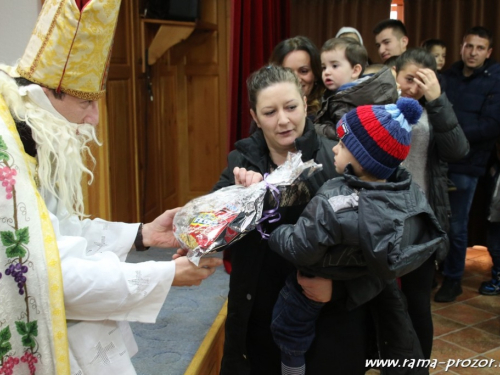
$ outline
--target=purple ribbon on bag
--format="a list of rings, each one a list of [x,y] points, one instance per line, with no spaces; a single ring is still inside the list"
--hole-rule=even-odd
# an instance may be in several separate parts
[[[269,173],[264,173],[264,180],[267,189],[269,189],[274,198],[276,202],[276,206],[271,209],[263,211],[261,219],[257,223],[256,228],[260,233],[263,239],[267,239],[271,236],[266,233],[261,224],[265,221],[272,223],[279,221],[282,217],[278,211],[280,202],[280,194],[279,189],[275,186],[267,182],[266,179],[269,175]]]

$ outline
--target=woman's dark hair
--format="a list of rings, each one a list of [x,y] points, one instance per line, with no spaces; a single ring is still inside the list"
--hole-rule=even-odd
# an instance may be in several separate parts
[[[397,58],[395,65],[396,70],[397,74],[401,70],[408,64],[412,64],[419,65],[432,70],[437,74],[437,66],[435,57],[429,52],[423,48],[414,48],[406,51]]]
[[[247,80],[247,89],[250,109],[256,112],[256,106],[259,93],[266,88],[276,84],[285,82],[290,83],[296,86],[298,93],[302,94],[301,85],[299,79],[291,69],[275,65],[269,65],[252,73]],[[250,134],[254,133],[258,128],[253,120],[252,121],[250,129]]]
[[[437,39],[427,39],[421,43],[421,47],[425,49],[430,52],[434,46],[439,46],[443,48],[446,48],[446,44],[443,40]]]
[[[315,81],[311,92],[307,95],[308,113],[314,113],[318,111],[320,107],[320,100],[325,89],[322,79],[322,72],[320,54],[318,49],[310,39],[304,36],[297,36],[282,41],[276,45],[269,60],[269,64],[282,66],[285,58],[290,52],[297,51],[304,51],[309,54],[311,67]]]

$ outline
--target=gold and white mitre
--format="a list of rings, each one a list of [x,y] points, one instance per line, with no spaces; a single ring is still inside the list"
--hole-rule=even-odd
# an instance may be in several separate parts
[[[80,7],[76,3],[82,4],[82,0],[46,0],[43,6],[30,40],[23,56],[20,60],[16,71],[23,77],[37,84],[87,100],[98,100],[104,93],[113,41],[121,0],[89,0]]]

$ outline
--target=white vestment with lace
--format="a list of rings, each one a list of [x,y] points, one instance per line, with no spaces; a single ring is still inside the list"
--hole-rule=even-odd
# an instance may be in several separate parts
[[[73,375],[87,375],[136,374],[130,359],[138,349],[128,322],[133,321],[148,323],[154,323],[170,289],[175,274],[175,263],[170,261],[133,263],[126,263],[125,259],[133,244],[139,224],[129,224],[86,219],[82,220],[75,216],[66,217],[66,211],[58,207],[56,199],[46,194],[42,194],[49,210],[60,253],[64,287],[64,300],[68,325],[68,335],[71,371]]]

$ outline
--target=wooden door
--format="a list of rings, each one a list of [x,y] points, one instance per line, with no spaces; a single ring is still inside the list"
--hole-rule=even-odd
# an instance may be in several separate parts
[[[93,216],[115,221],[135,222],[140,221],[149,222],[167,209],[179,206],[197,196],[207,193],[217,180],[226,163],[227,146],[227,93],[229,50],[229,26],[230,0],[200,0],[200,27],[187,38],[169,49],[145,74],[142,69],[143,47],[148,45],[157,29],[149,26],[142,35],[140,26],[142,5],[141,0],[123,0],[116,32],[105,99],[102,103],[100,134],[104,146],[97,150],[96,178],[93,185],[88,188],[87,199],[88,212]]]
[[[200,21],[216,26],[215,30],[197,29],[185,40],[169,49],[150,69],[153,101],[142,99],[142,106],[146,102],[147,115],[142,116],[148,119],[146,138],[140,146],[141,165],[147,180],[143,187],[143,221],[150,221],[166,209],[185,204],[188,200],[208,192],[217,180],[225,164],[226,156],[227,110],[226,99],[228,72],[228,24],[229,0],[200,0]],[[141,94],[148,97],[146,79],[143,75],[140,80]],[[145,33],[146,44],[153,38],[155,29],[147,29]]]
[[[104,219],[115,221],[134,222],[139,221],[138,179],[136,129],[135,80],[134,31],[137,27],[133,8],[133,0],[123,0],[121,6],[115,37],[109,71],[106,96],[100,103],[101,113],[98,131],[100,140],[104,143],[102,147],[93,149],[97,160],[97,165],[94,171],[95,179],[92,185],[87,188],[86,204],[88,213],[93,217],[100,217]]]

